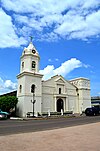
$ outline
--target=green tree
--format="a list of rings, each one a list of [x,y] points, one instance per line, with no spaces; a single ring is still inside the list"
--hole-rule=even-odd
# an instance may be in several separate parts
[[[15,96],[4,96],[0,97],[0,109],[3,111],[7,111],[8,112],[15,107],[16,107],[17,101],[18,103],[18,98]]]

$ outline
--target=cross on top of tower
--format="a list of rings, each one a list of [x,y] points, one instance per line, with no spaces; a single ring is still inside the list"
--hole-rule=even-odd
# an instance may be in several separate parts
[[[30,42],[32,42],[33,38],[33,36],[30,36]]]

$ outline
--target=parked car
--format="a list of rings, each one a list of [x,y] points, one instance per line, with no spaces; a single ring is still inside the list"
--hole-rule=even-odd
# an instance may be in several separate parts
[[[0,120],[3,119],[7,119],[7,115],[3,113],[0,113]]]
[[[98,107],[90,107],[92,108],[87,108],[85,111],[86,116],[90,116],[99,115],[100,113],[100,108]]]
[[[6,112],[5,112],[0,109],[0,119],[5,119],[9,117],[10,115],[10,113]]]

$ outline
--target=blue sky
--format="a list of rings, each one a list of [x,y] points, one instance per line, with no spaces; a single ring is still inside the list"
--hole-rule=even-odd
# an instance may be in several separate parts
[[[30,1],[24,0],[1,0],[0,3],[0,94],[12,91],[17,89],[17,82],[16,75],[19,74],[20,68],[20,57],[24,48],[27,47],[30,41],[30,36],[33,36],[33,43],[38,51],[41,57],[40,64],[40,70],[44,75],[44,79],[47,79],[56,74],[60,74],[68,80],[73,79],[78,77],[82,77],[89,78],[91,82],[91,96],[96,96],[100,95],[100,71],[99,67],[100,49],[100,0],[58,0],[28,0]]]

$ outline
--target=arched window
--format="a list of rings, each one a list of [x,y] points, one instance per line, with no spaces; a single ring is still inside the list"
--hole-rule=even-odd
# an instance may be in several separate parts
[[[36,85],[32,84],[31,89],[31,93],[35,93],[35,86]]]
[[[61,88],[59,88],[59,94],[61,94]]]
[[[22,62],[22,68],[24,68],[24,62]]]
[[[20,85],[19,88],[19,93],[23,92],[22,91],[22,85]]]
[[[36,63],[35,61],[32,61],[32,68],[35,69]]]

